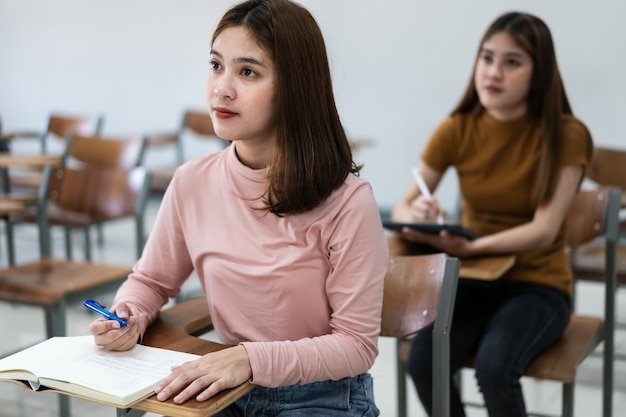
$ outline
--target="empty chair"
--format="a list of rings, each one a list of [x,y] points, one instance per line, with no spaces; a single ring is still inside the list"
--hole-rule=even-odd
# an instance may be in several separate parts
[[[54,113],[49,116],[44,128],[40,131],[5,132],[2,136],[2,140],[8,143],[14,153],[23,153],[60,154],[65,147],[68,136],[75,133],[86,134],[97,134],[102,130],[103,116],[96,118],[80,115],[66,115]],[[3,174],[7,180],[3,184],[5,194],[11,198],[28,203],[36,202],[36,192],[41,181],[41,170],[17,168],[9,172],[5,170]],[[30,147],[22,142],[29,139],[34,140]]]
[[[148,136],[149,149],[146,162],[152,178],[151,191],[156,194],[162,194],[168,186],[176,168],[192,155],[196,156],[209,153],[226,147],[229,142],[217,137],[209,113],[205,111],[191,109],[184,112],[181,123],[176,132],[171,133],[153,134]],[[194,152],[190,149],[192,144],[199,149]],[[211,147],[209,141],[213,142]],[[204,141],[207,146],[202,145]]]
[[[148,191],[149,178],[144,168],[138,167],[128,170],[106,167],[84,165],[79,167],[47,166],[42,177],[38,216],[41,258],[36,261],[21,264],[0,270],[0,301],[41,307],[45,312],[46,332],[45,337],[66,335],[66,309],[70,305],[103,293],[113,293],[133,269],[128,265],[111,265],[51,258],[48,224],[47,205],[53,202],[63,209],[88,218],[107,219],[114,218],[128,212],[142,213]],[[66,417],[70,416],[68,397],[60,396],[60,416]],[[137,233],[143,233],[141,224],[137,224]],[[6,320],[4,325],[11,325]]]
[[[440,417],[449,417],[449,336],[459,272],[459,260],[440,253],[438,254],[392,257],[385,279],[381,331],[381,336],[397,338],[397,363],[398,417],[406,417],[406,385],[405,366],[409,337],[430,325],[434,325],[433,336],[433,414]]]
[[[44,193],[50,198],[45,201],[45,208],[40,204],[36,207],[31,207],[22,213],[10,215],[8,228],[11,229],[15,224],[27,222],[32,223],[36,222],[40,210],[46,209],[48,225],[65,227],[65,237],[66,255],[68,259],[72,259],[72,248],[71,229],[82,229],[84,234],[84,256],[87,261],[92,259],[90,228],[94,225],[99,226],[106,222],[129,218],[133,218],[136,223],[137,257],[141,254],[145,237],[143,227],[143,210],[146,201],[142,201],[142,211],[134,211],[130,200],[125,210],[105,215],[96,212],[86,212],[78,210],[71,206],[64,206],[55,199],[57,191],[53,188]],[[112,169],[118,168],[125,172],[141,165],[146,145],[146,139],[142,137],[117,138],[98,136],[72,135],[68,141],[62,164],[68,167],[95,167]],[[74,190],[75,194],[93,193],[94,198],[102,198],[105,194],[99,189],[79,189]],[[12,266],[15,262],[15,258],[13,254],[9,261]],[[57,185],[53,177],[49,188]],[[107,184],[95,184],[102,188]],[[15,250],[9,250],[10,256]],[[146,196],[141,197],[147,200]]]

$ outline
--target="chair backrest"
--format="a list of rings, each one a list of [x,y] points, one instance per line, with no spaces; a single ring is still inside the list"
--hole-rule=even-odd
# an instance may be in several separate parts
[[[80,214],[86,214],[93,218],[102,220],[132,216],[141,208],[137,206],[144,205],[147,192],[147,171],[142,167],[136,167],[130,170],[107,167],[86,165],[79,167],[59,166],[47,167],[44,173],[44,184],[41,188],[46,187],[46,201],[52,202],[65,210]]]
[[[587,172],[587,177],[598,185],[613,186],[619,187],[623,190],[626,190],[626,148],[622,149],[603,147],[595,147],[593,156]],[[621,201],[622,207],[626,207],[626,194],[623,193]]]
[[[604,278],[604,310],[599,334],[594,339],[596,344],[603,341],[603,415],[608,416],[612,415],[612,394],[614,382],[613,374],[615,326],[615,310],[617,282],[617,248],[619,237],[619,214],[622,191],[619,187],[600,186],[596,189],[579,191],[572,204],[568,216],[568,242],[570,246],[570,261],[575,259],[577,246],[589,242],[601,236],[604,246],[604,264],[602,269]],[[584,278],[584,272],[576,261],[574,269],[574,278]],[[581,322],[585,317],[574,316],[570,322]],[[564,348],[558,355],[563,358],[571,349]],[[554,364],[550,364],[550,369],[558,369]],[[591,349],[587,348],[585,354],[593,350],[594,344]],[[576,371],[571,373],[573,379]],[[579,341],[576,345],[584,345]]]
[[[443,253],[436,254],[392,257],[385,277],[381,327],[381,336],[402,338],[415,334],[426,327],[434,324],[433,335],[433,398],[434,416],[449,416],[449,384],[450,380],[449,363],[449,335],[458,280],[460,264],[458,259],[449,257]]]
[[[147,143],[146,137],[115,137],[92,135],[86,135],[72,134],[69,138],[63,157],[64,164],[69,166],[84,165],[90,165],[128,169],[142,165]]]
[[[210,115],[207,111],[189,109],[184,112],[180,125],[174,133],[160,133],[147,135],[148,147],[157,152],[153,152],[152,158],[157,157],[158,153],[157,149],[165,148],[168,152],[173,145],[175,148],[175,165],[177,166],[183,163],[188,158],[194,156],[193,152],[186,156],[185,149],[190,147],[198,146],[198,140],[203,141],[207,139],[211,139],[215,141],[215,148],[200,152],[200,154],[206,154],[226,147],[228,142],[218,137],[215,133]],[[189,142],[183,146],[183,141]]]
[[[626,190],[626,149],[618,149],[603,147],[595,147],[593,156],[587,172],[587,177],[593,181],[600,185],[608,185],[617,186]]]
[[[45,130],[40,135],[42,153],[46,153],[48,149],[48,140],[51,135],[59,139],[64,140],[68,139],[69,135],[76,134],[98,134],[102,131],[103,117],[99,116],[96,121],[91,117],[79,115],[73,116],[57,114],[50,114]]]
[[[609,199],[610,187],[606,186],[591,190],[582,190],[578,192],[571,204],[568,214],[568,245],[573,248],[590,241],[605,234],[607,227],[606,223],[607,219]]]
[[[205,136],[210,136],[214,137],[216,134],[213,127],[212,120],[208,112],[204,111],[192,110],[187,110],[184,114],[182,123],[181,127],[181,131],[188,129],[198,135]]]

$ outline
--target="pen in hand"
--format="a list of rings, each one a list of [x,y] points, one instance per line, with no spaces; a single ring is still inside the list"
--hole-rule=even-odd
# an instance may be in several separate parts
[[[85,300],[83,303],[84,306],[93,311],[94,311],[108,319],[117,321],[122,327],[128,326],[128,322],[124,319],[119,317],[115,314],[109,311],[101,304],[94,300]]]
[[[420,174],[417,168],[413,168],[412,173],[415,180],[421,193],[425,197],[433,197],[428,187],[423,178]],[[436,220],[438,224],[443,224],[444,220],[442,216],[438,215]]]

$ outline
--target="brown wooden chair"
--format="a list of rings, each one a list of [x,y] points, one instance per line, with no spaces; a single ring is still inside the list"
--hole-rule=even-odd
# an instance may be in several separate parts
[[[32,139],[36,140],[34,152],[45,154],[52,152],[60,152],[65,146],[67,138],[72,134],[97,134],[102,131],[104,119],[101,115],[95,119],[89,116],[53,113],[48,118],[45,128],[40,131],[30,131],[8,132],[1,135],[0,139],[4,142],[9,143],[9,147],[14,148],[19,147],[17,141]],[[41,182],[41,170],[26,169],[16,169],[11,172],[7,169],[2,171],[4,192],[7,197],[27,203],[35,203],[37,199],[37,190]]]
[[[146,146],[146,137],[123,137],[70,135],[63,155],[62,164],[69,167],[89,166],[107,168],[119,168],[123,170],[130,170],[142,164]],[[63,227],[65,232],[65,246],[67,259],[72,259],[72,245],[71,230],[76,229],[82,229],[84,237],[84,258],[88,261],[92,260],[91,237],[90,230],[94,225],[100,228],[102,223],[134,217],[136,222],[137,256],[141,254],[144,242],[143,213],[146,201],[142,201],[141,212],[136,212],[130,207],[113,215],[104,216],[93,213],[78,212],[72,207],[63,207],[53,200],[47,204],[48,221],[49,225]],[[8,229],[12,229],[17,223],[33,223],[37,221],[39,207],[29,207],[24,212],[10,216]],[[9,265],[15,265],[15,257],[11,242],[6,242],[9,247]],[[48,196],[53,196],[56,191],[48,191]]]
[[[203,110],[190,110],[184,112],[181,123],[176,132],[168,133],[152,134],[148,136],[148,141],[149,147],[146,161],[152,178],[151,188],[151,192],[155,194],[160,194],[164,193],[173,175],[176,168],[184,162],[189,157],[185,155],[185,149],[190,147],[183,144],[186,138],[194,137],[216,141],[217,149],[224,148],[230,143],[216,136],[209,113]],[[163,153],[167,153],[166,157],[171,161],[164,164],[156,160],[158,155],[163,155]]]
[[[618,236],[618,221],[621,196],[621,189],[614,187],[603,187],[597,190],[580,191],[573,202],[568,215],[568,244],[574,252],[578,246],[602,236],[605,248],[604,269],[604,305],[602,317],[573,313],[569,324],[561,338],[553,345],[534,359],[525,372],[524,376],[538,379],[558,382],[562,383],[562,417],[572,417],[574,412],[575,378],[580,364],[601,344],[603,345],[603,375],[602,379],[603,393],[603,417],[612,417],[612,396],[614,380],[613,373],[615,323],[616,251]],[[538,417],[546,414],[533,413]]]
[[[604,187],[598,190],[580,191],[573,203],[568,216],[568,242],[573,251],[581,245],[602,236],[604,247],[603,281],[605,285],[603,317],[574,313],[567,328],[561,338],[553,345],[534,359],[525,372],[524,376],[537,379],[554,381],[562,384],[562,417],[573,417],[575,378],[580,364],[602,343],[603,375],[602,379],[603,389],[603,417],[612,417],[613,368],[615,317],[616,262],[616,251],[618,236],[618,224],[621,190],[615,187]],[[404,367],[406,363],[408,350],[408,341],[403,340],[398,349],[399,355],[399,366]],[[473,362],[470,358],[464,366],[472,369]],[[467,402],[470,407],[483,405]],[[531,415],[541,416],[545,414],[535,413]],[[407,416],[399,413],[399,417]]]
[[[626,209],[626,160],[626,149],[602,147],[595,147],[591,163],[587,172],[587,177],[599,186],[616,186],[622,189],[621,207],[623,213]],[[577,246],[570,254],[570,261],[577,280],[602,282],[604,278],[604,254],[605,246],[603,240],[599,238]],[[622,217],[619,224],[619,235],[616,261],[618,289],[626,285],[626,217]],[[615,359],[626,360],[626,352],[615,353]],[[622,330],[626,329],[626,323],[617,321],[616,327]]]
[[[75,215],[98,219],[111,219],[128,212],[141,213],[148,193],[149,177],[144,167],[136,167],[130,170],[88,165],[75,167],[63,166],[47,166],[44,171],[38,205],[38,220],[40,235],[40,260],[0,269],[0,300],[44,308],[47,337],[66,335],[66,310],[68,306],[99,294],[114,292],[132,270],[131,266],[101,264],[57,259],[51,257],[47,209],[48,204],[53,203]],[[66,396],[60,396],[60,417],[69,417],[69,403]]]
[[[385,278],[381,330],[380,336],[397,338],[397,368],[398,416],[405,417],[407,412],[406,401],[406,384],[405,365],[408,354],[408,340],[424,328],[433,325],[433,399],[434,415],[442,417],[449,417],[449,373],[449,336],[459,271],[459,260],[441,253],[437,254],[391,257],[387,274]]]

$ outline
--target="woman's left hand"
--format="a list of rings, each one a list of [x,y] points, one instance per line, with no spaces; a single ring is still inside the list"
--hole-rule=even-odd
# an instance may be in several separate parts
[[[225,389],[238,386],[251,378],[252,372],[247,352],[243,344],[204,355],[198,359],[172,368],[171,374],[163,380],[155,390],[158,400],[164,401],[174,396],[173,401],[178,404],[182,403],[195,396],[197,401],[205,401]]]
[[[408,240],[429,245],[442,251],[454,257],[466,257],[475,255],[474,251],[472,251],[472,242],[464,237],[452,234],[444,230],[443,230],[438,234],[426,233],[417,231],[410,228],[406,228],[401,232],[402,237]]]

